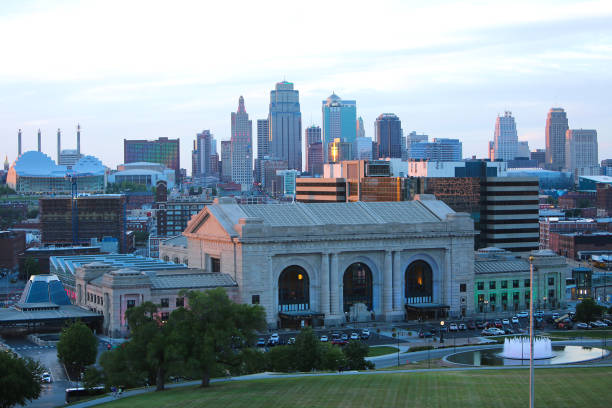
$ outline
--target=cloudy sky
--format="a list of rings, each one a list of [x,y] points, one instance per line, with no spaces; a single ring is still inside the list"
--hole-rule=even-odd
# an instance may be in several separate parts
[[[253,120],[267,117],[269,92],[282,79],[291,80],[299,91],[304,126],[321,123],[321,101],[334,91],[344,99],[357,99],[358,114],[364,118],[367,136],[374,137],[373,122],[378,114],[391,111],[400,117],[405,134],[413,130],[435,137],[461,138],[464,156],[486,157],[487,141],[492,139],[496,115],[510,109],[515,117],[520,140],[528,140],[532,149],[544,147],[544,128],[547,110],[554,105],[567,109],[571,128],[596,128],[599,134],[599,159],[612,158],[612,1],[514,1],[510,2],[380,1],[162,1],[0,1],[0,153],[12,162],[17,154],[17,129],[22,127],[24,150],[36,149],[36,129],[43,131],[43,151],[56,159],[55,131],[63,130],[63,148],[74,148],[76,123],[82,124],[82,151],[96,156],[112,168],[123,161],[123,138],[181,138],[181,165],[190,172],[190,151],[196,132],[210,128],[219,141],[230,139],[230,112],[237,109],[238,97],[244,94],[246,108]]]

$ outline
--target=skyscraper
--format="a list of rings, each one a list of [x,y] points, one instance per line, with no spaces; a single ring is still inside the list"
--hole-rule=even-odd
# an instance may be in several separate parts
[[[361,117],[358,117],[356,125],[356,138],[365,138],[365,130],[363,120]]]
[[[546,126],[546,166],[552,170],[560,170],[564,168],[566,164],[565,155],[566,133],[569,128],[566,112],[561,108],[551,108],[547,115]]]
[[[401,158],[402,154],[402,145],[401,122],[399,118],[394,113],[384,113],[379,115],[375,122],[375,135],[379,148],[379,158]]]
[[[323,151],[328,153],[328,144],[334,142],[336,138],[343,142],[354,144],[357,134],[356,104],[356,100],[343,100],[334,93],[326,99],[322,101],[322,114],[323,124],[322,128],[323,146]],[[326,153],[325,162],[329,162],[329,158]]]
[[[462,161],[462,144],[458,139],[434,138],[432,142],[423,142],[411,143],[409,155],[409,159],[416,159],[436,161]]]
[[[301,116],[299,100],[299,92],[295,90],[293,83],[283,81],[276,84],[275,90],[270,91],[270,96],[269,115],[268,119],[269,125],[269,144],[270,153],[275,159],[287,161],[288,168],[302,171],[301,134]]]
[[[306,171],[312,175],[322,173],[322,159],[323,161],[321,141],[322,143],[322,132],[320,126],[313,125],[305,129],[306,159]]]
[[[252,123],[245,109],[244,102],[244,98],[240,95],[237,112],[231,112],[231,177],[233,182],[240,184],[243,191],[247,191],[252,187],[253,181],[253,166],[252,143]]]
[[[566,131],[566,151],[565,155],[566,161],[565,168],[579,175],[599,175],[598,147],[597,138],[597,131],[590,129],[570,129]]]
[[[221,141],[221,161],[222,165],[221,174],[221,179],[226,182],[231,180],[231,174],[232,176],[231,167],[231,141]]]
[[[495,160],[500,160],[507,161],[515,159],[517,153],[518,143],[518,139],[515,120],[510,111],[505,111],[503,116],[497,116],[495,127],[494,144]]]
[[[270,152],[269,146],[269,124],[268,119],[257,119],[257,157],[255,161],[255,182],[260,183],[262,182],[261,178],[261,174],[262,170],[261,165],[262,160],[265,156],[269,156]]]
[[[212,143],[214,138],[210,131],[211,130],[203,130],[202,132],[197,134],[194,147],[194,159],[192,163],[192,176],[197,177],[205,177],[211,175],[210,162],[210,156],[213,154],[212,149]]]
[[[305,129],[305,133],[306,143],[307,146],[313,144],[313,143],[317,143],[322,141],[322,132],[320,127],[315,125],[313,125]]]
[[[170,139],[166,137],[161,137],[157,140],[150,141],[148,140],[130,140],[124,139],[124,163],[143,162],[158,163],[162,164],[171,169],[175,170],[176,181],[179,182],[181,178],[180,165],[180,139]]]

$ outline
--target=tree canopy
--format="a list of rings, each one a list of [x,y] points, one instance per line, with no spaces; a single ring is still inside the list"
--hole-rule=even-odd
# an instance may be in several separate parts
[[[30,359],[23,359],[18,357],[12,353],[4,351],[0,351],[0,408],[9,408],[18,405],[26,405],[40,396],[41,390],[41,377],[44,370],[37,361]]]
[[[583,322],[587,322],[595,320],[601,318],[602,314],[606,307],[600,306],[591,298],[588,298],[579,303],[576,307],[576,319]]]
[[[95,363],[97,355],[97,339],[88,326],[81,322],[77,321],[62,330],[59,341],[57,345],[57,352],[58,358],[66,367],[69,371],[80,376],[86,366]]]

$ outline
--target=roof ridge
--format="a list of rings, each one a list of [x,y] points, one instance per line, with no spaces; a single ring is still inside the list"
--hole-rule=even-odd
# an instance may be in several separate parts
[[[323,225],[323,223],[319,220],[305,203],[297,202],[293,205],[297,205],[310,220],[315,225]]]
[[[386,224],[385,220],[381,217],[376,214],[369,204],[369,203],[361,201],[357,201],[356,203],[371,217],[378,223],[381,224]]]

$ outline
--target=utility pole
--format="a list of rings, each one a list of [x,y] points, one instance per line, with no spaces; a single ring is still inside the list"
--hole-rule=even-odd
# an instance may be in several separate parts
[[[533,315],[533,288],[534,284],[533,275],[533,256],[529,256],[530,270],[530,293],[529,316],[529,328],[530,350],[530,366],[529,370],[530,374],[529,380],[530,384],[529,398],[530,396],[529,407],[534,408],[534,343],[533,332],[534,328]]]

